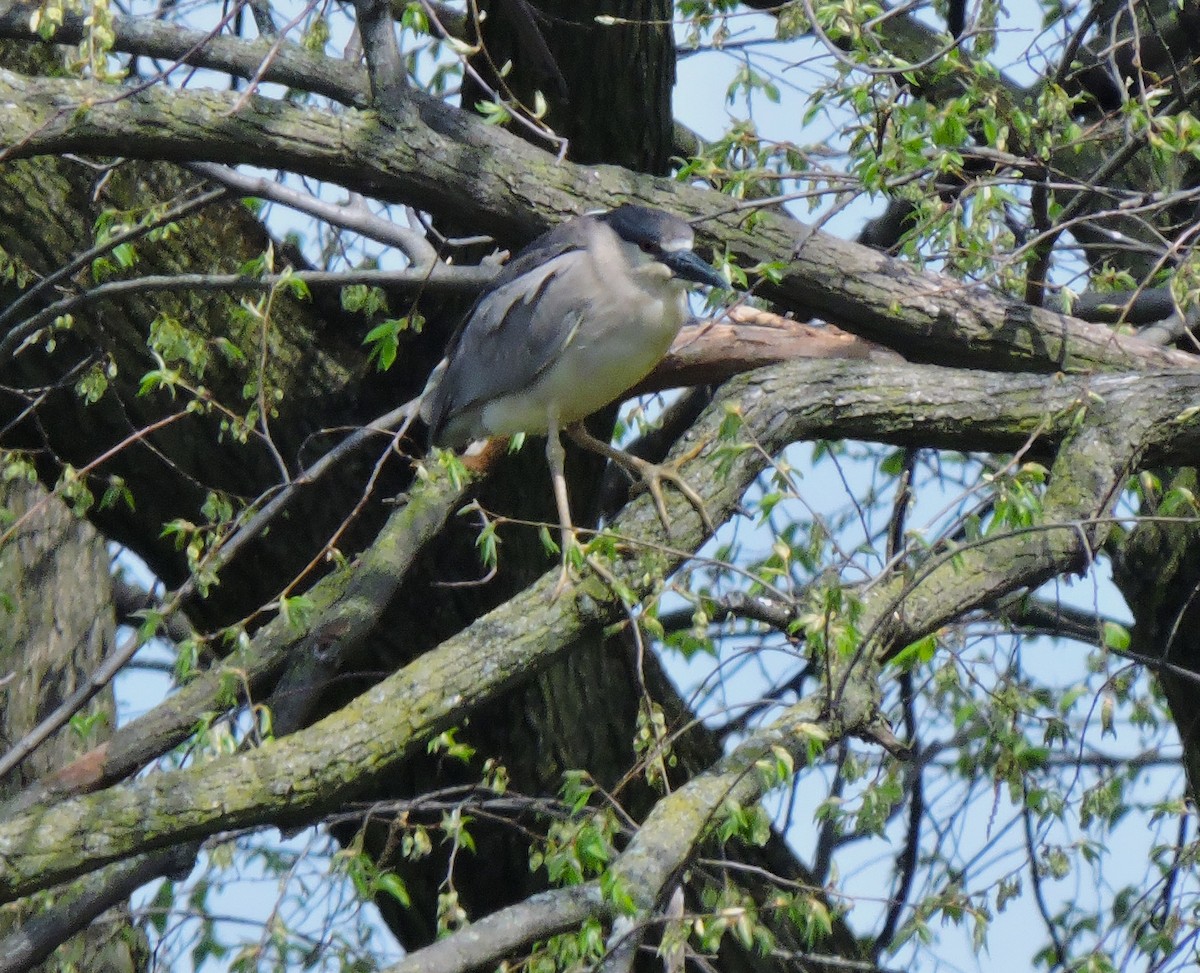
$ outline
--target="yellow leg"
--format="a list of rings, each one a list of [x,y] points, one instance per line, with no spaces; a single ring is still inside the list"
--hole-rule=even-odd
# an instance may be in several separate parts
[[[592,436],[581,423],[576,423],[566,430],[567,435],[579,446],[602,455],[635,475],[650,493],[663,526],[669,532],[670,527],[661,486],[663,481],[671,483],[689,502],[699,515],[706,530],[710,534],[715,531],[701,498],[686,482],[678,471],[670,466],[655,464],[631,455]]]
[[[559,519],[561,566],[560,576],[551,594],[551,600],[557,599],[571,581],[569,563],[570,552],[577,542],[570,510],[565,478],[565,456],[559,434],[559,428],[556,416],[551,416],[547,436],[546,457],[551,472],[554,495]]]

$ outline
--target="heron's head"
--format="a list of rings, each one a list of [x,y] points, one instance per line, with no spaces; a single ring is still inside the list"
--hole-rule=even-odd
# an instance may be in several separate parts
[[[692,228],[683,220],[667,212],[631,204],[624,204],[599,216],[632,251],[666,267],[674,278],[719,288],[729,287],[727,281],[693,251],[694,235]]]

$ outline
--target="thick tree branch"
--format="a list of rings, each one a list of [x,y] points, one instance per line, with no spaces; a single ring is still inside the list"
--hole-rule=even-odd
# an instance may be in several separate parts
[[[252,753],[150,778],[10,820],[0,828],[0,896],[13,898],[141,851],[202,837],[215,829],[312,820],[414,750],[447,722],[554,660],[581,636],[623,617],[624,609],[599,587],[577,607],[545,598],[558,573],[553,570],[537,584],[317,725]],[[767,369],[731,382],[676,452],[697,454],[682,467],[718,518],[732,510],[763,460],[757,448],[736,450],[728,477],[718,483],[704,471],[714,451],[727,449],[718,432],[731,410],[742,417],[744,435],[769,455],[788,443],[837,429],[841,435],[949,448],[1016,448],[1036,429],[1051,443],[1072,431],[1081,405],[1101,400],[1109,414],[1130,417],[1121,427],[1131,436],[1155,416],[1147,460],[1161,460],[1176,450],[1200,448],[1200,434],[1186,409],[1200,398],[1200,374],[1105,376],[1050,382],[1037,376],[1006,376],[878,363],[814,361]],[[1073,452],[1046,501],[1048,524],[1059,518],[1065,526],[1001,535],[985,550],[971,550],[924,573],[915,585],[903,577],[873,593],[869,616],[880,620],[871,651],[882,655],[937,627],[954,614],[993,599],[1006,588],[997,571],[997,549],[1013,559],[1007,590],[1077,566],[1087,518],[1103,513],[1113,488],[1113,456],[1104,443],[1076,431]],[[657,576],[670,572],[703,537],[699,518],[685,499],[667,497],[674,528],[669,548],[630,546],[610,569],[641,596]],[[635,502],[613,526],[617,534],[643,538],[649,545],[665,542],[648,498]]]
[[[117,15],[112,18],[114,50],[126,53],[220,71],[244,79],[255,78],[327,97],[336,102],[363,108],[369,105],[367,72],[360,65],[315,54],[297,44],[267,37],[251,40],[227,36],[215,36],[210,32],[185,28],[162,20]],[[13,2],[0,9],[0,39],[41,42],[40,36],[30,28],[30,15],[39,8],[38,4]],[[54,43],[79,44],[85,40],[89,30],[84,15],[67,12],[53,39]]]
[[[0,899],[9,900],[140,851],[163,847],[229,828],[308,821],[347,800],[370,780],[410,755],[457,714],[469,710],[546,666],[574,642],[624,617],[625,607],[598,587],[583,607],[548,598],[558,574],[553,570],[525,592],[373,688],[365,695],[310,728],[245,755],[178,772],[166,773],[90,796],[71,800],[12,822],[0,832]],[[612,569],[637,591],[647,589],[649,578],[676,568],[684,553],[636,551]],[[726,508],[737,498],[724,487],[720,488]],[[688,532],[691,546],[699,542],[697,523]],[[640,504],[641,520],[654,516]]]
[[[373,545],[352,565],[323,579],[306,593],[312,614],[304,624],[280,615],[263,627],[248,645],[237,647],[219,666],[196,677],[153,710],[120,728],[103,746],[26,789],[3,809],[7,816],[64,796],[86,793],[129,776],[188,737],[205,712],[226,709],[237,687],[253,692],[277,678],[286,662],[301,673],[329,651],[331,639],[347,642],[360,637],[407,574],[419,551],[439,532],[462,498],[464,486],[445,476],[416,486],[405,505],[390,517]]]
[[[19,925],[18,929],[0,941],[0,973],[24,973],[35,968],[69,938],[85,928],[102,913],[127,901],[134,892],[156,878],[181,872],[186,875],[193,865],[199,848],[194,845],[183,845],[140,856],[111,867],[87,882],[83,890],[63,901],[57,902],[45,912],[31,917]]]
[[[696,217],[703,242],[725,248],[744,265],[784,260],[786,265],[779,284],[762,284],[759,292],[802,314],[815,314],[918,360],[946,358],[978,367],[1061,371],[1194,365],[1192,356],[1153,347],[1112,331],[918,270],[864,247],[834,238],[774,212],[760,211],[752,228],[745,225],[743,209],[719,194],[606,166],[582,167],[559,161],[509,134],[414,92],[421,115],[385,128],[372,114],[351,111],[338,115],[256,97],[151,88],[129,95],[115,88],[62,79],[26,78],[0,71],[0,97],[17,107],[0,118],[0,144],[9,145],[9,158],[65,151],[108,153],[185,161],[239,162],[286,169],[419,206],[437,215],[474,224],[507,240],[527,238],[551,222],[584,209],[636,200]]]
[[[1148,430],[1161,416],[1156,407],[1136,409],[1131,402],[1117,403],[1102,396],[1079,400],[1074,413],[1083,423],[1069,432],[1054,463],[1038,523],[981,539],[978,543],[935,555],[931,564],[904,571],[871,594],[862,623],[869,654],[881,660],[943,624],[1019,588],[1033,589],[1048,579],[1067,572],[1085,570],[1111,528],[1110,511],[1148,438]]]
[[[359,35],[362,41],[372,93],[372,105],[386,118],[398,120],[412,107],[404,64],[396,39],[394,22],[388,0],[354,0]]]
[[[597,881],[585,884],[547,891],[488,916],[447,937],[411,954],[381,973],[458,973],[493,966],[522,946],[577,927],[589,917],[606,913],[607,909]]]
[[[615,887],[630,897],[637,908],[637,920],[648,921],[671,883],[692,856],[698,844],[717,827],[722,811],[753,805],[778,779],[772,769],[784,761],[784,753],[794,766],[802,766],[809,755],[850,734],[864,731],[874,716],[877,687],[871,679],[859,682],[835,702],[821,695],[812,696],[788,708],[774,723],[753,735],[706,772],[696,776],[678,790],[660,800],[611,869]],[[618,921],[609,942],[610,954],[600,969],[605,973],[629,969],[643,930]]]

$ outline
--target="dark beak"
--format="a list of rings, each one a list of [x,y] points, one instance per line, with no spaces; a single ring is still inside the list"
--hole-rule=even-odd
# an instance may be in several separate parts
[[[708,286],[725,289],[729,288],[729,283],[700,257],[691,250],[677,250],[663,253],[658,259],[668,267],[676,277]]]

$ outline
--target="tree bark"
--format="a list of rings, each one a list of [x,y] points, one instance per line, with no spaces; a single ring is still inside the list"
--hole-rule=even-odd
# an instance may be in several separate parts
[[[114,640],[109,557],[103,539],[65,504],[25,478],[6,478],[0,484],[0,505],[11,539],[0,547],[0,590],[3,594],[4,623],[0,628],[0,737],[6,750],[39,722],[45,713],[87,680]],[[128,973],[148,968],[146,941],[130,923],[128,910],[117,904],[82,932],[64,942],[42,969],[49,971],[71,966]],[[0,782],[0,800],[10,796],[111,735],[117,718],[111,691],[95,697],[71,727],[63,727],[17,769]],[[20,928],[36,910],[32,905],[16,914],[6,911],[0,929],[0,942],[13,928]],[[27,961],[44,957],[48,942],[33,943]],[[56,890],[60,903],[72,900],[80,890],[69,887]]]

